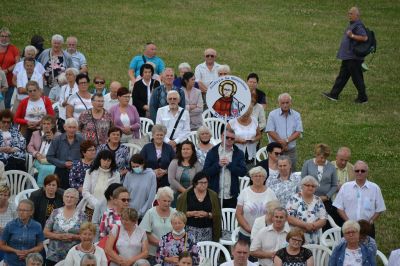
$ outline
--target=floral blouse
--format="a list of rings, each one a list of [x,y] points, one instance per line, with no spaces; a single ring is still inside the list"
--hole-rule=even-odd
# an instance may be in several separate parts
[[[100,144],[105,144],[108,139],[108,131],[112,124],[112,116],[108,111],[104,110],[103,116],[99,119],[94,119],[92,115],[92,110],[88,110],[83,112],[79,117],[79,127],[85,140],[91,140],[95,142],[93,143]]]
[[[108,145],[109,144],[102,144],[97,148],[97,152],[99,152],[103,150],[108,150],[114,153],[115,153],[116,164],[119,171],[127,168],[129,167],[130,154],[129,149],[127,146],[123,145],[120,144],[116,150],[112,150]]]
[[[0,129],[0,147],[4,147],[8,146],[10,147],[17,148],[17,151],[13,153],[5,153],[1,152],[0,155],[0,160],[8,160],[8,158],[12,157],[18,159],[25,159],[26,151],[25,153],[26,147],[26,142],[25,138],[21,135],[17,128],[12,126],[8,131],[1,131]]]
[[[290,198],[292,196],[297,192],[300,190],[298,189],[300,184],[301,176],[293,174],[291,174],[288,180],[284,180],[280,179],[280,176],[269,176],[266,183],[269,188],[274,191],[276,196],[280,202],[282,207],[283,206],[287,206],[286,205]]]
[[[175,264],[168,263],[164,261],[164,258],[169,257],[179,256],[180,253],[184,251],[188,251],[191,255],[193,261],[193,265],[198,265],[200,260],[199,255],[199,250],[196,244],[194,236],[189,232],[185,234],[185,236],[178,240],[174,238],[172,232],[170,232],[163,236],[162,236],[158,247],[156,256],[157,262],[163,266],[175,266]]]
[[[287,211],[289,215],[308,223],[311,223],[321,219],[327,219],[327,214],[326,210],[322,201],[319,197],[314,195],[312,202],[308,204],[304,201],[300,193],[296,193],[290,198],[286,206]],[[319,244],[319,239],[321,235],[321,230],[311,232],[305,232],[305,244]]]
[[[86,164],[81,161],[83,160],[79,160],[75,161],[74,160],[72,168],[69,173],[69,183],[71,188],[74,188],[78,190],[79,188],[83,186],[84,180],[86,173],[86,172],[91,166],[91,164]]]
[[[49,229],[52,233],[62,233],[79,234],[79,230],[82,223],[87,221],[86,215],[81,211],[75,211],[74,215],[70,219],[65,218],[63,213],[64,207],[62,207],[54,210],[46,222],[45,227]],[[67,241],[55,240],[51,239],[48,246],[47,259],[52,261],[57,262],[64,260],[69,250],[74,246],[80,242],[78,240],[72,241]]]

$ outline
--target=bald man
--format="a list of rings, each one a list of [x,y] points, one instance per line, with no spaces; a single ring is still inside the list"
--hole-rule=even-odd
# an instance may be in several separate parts
[[[339,190],[341,185],[342,185],[346,182],[354,180],[355,176],[354,175],[353,166],[349,161],[351,157],[351,150],[347,147],[340,147],[337,152],[335,161],[332,161],[332,164],[335,166],[338,178],[338,192]]]
[[[348,12],[349,25],[345,29],[337,56],[338,59],[342,60],[340,71],[330,92],[324,92],[322,95],[333,101],[337,101],[339,98],[339,94],[341,93],[350,77],[351,77],[354,84],[358,92],[358,96],[354,101],[355,103],[360,104],[367,103],[368,99],[362,71],[362,65],[364,58],[356,55],[353,51],[354,46],[358,43],[367,41],[368,37],[364,26],[360,19],[360,10],[356,7],[352,7]]]
[[[104,110],[105,108],[108,112],[109,111],[111,107],[119,103],[117,94],[118,90],[118,89],[122,87],[121,83],[117,81],[112,81],[110,84],[110,92],[105,95],[104,96]]]

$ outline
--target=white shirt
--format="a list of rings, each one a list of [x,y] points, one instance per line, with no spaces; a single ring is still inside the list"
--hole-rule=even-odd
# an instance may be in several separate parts
[[[247,140],[253,140],[256,136],[257,134],[258,124],[257,120],[253,117],[251,117],[251,123],[248,125],[241,125],[236,117],[228,122],[231,127],[235,132],[236,137]],[[236,143],[237,147],[241,150],[246,154],[246,149],[247,151],[249,160],[254,159],[257,151],[257,142],[253,142],[251,143],[247,142],[246,144]]]
[[[25,69],[24,69],[18,73],[17,78],[17,88],[22,88],[20,87],[26,88],[26,84],[28,83],[28,77]],[[43,89],[43,76],[40,74],[35,70],[34,71],[30,79],[32,81],[36,81],[38,84],[40,89]],[[20,100],[24,99],[25,98],[29,96],[26,94],[19,94],[17,91],[17,99]]]
[[[265,206],[268,202],[272,200],[276,200],[277,198],[274,192],[268,187],[263,193],[257,193],[252,190],[251,187],[247,187],[241,191],[238,197],[237,201],[237,205],[243,207],[243,215],[248,224],[252,227],[254,223],[255,219],[265,214]],[[242,228],[240,228],[240,232],[247,236],[251,235]]]
[[[156,124],[160,124],[166,126],[167,130],[167,133],[163,141],[167,143],[171,140],[170,138],[172,131],[181,111],[184,109],[179,106],[177,111],[174,116],[170,111],[169,105],[167,105],[158,109],[156,119]],[[190,119],[188,111],[184,110],[184,112],[177,126],[173,137],[174,141],[178,144],[182,142],[188,138],[190,134]]]
[[[206,64],[206,62],[204,62],[200,64],[195,68],[195,77],[196,81],[200,81],[205,85],[208,87],[210,83],[214,80],[218,78],[218,69],[220,65],[221,64],[216,63],[215,61],[214,64],[210,72]]]
[[[43,98],[39,98],[39,99],[35,101],[31,100],[28,100],[28,104],[27,105],[24,119],[28,121],[35,122],[41,121],[41,120],[47,113],[44,102]]]
[[[13,70],[13,75],[17,76],[19,72],[25,70],[24,67],[24,62],[23,60],[17,63],[16,64]],[[42,75],[45,73],[45,70],[42,64],[39,62],[35,60],[35,64],[34,71],[38,72],[41,76]]]
[[[344,259],[343,266],[362,266],[362,257],[361,248],[359,248],[355,250],[353,250],[346,248],[345,251],[345,255]]]
[[[398,250],[393,250],[390,255],[388,262],[388,266],[400,266],[400,249],[396,249]]]
[[[59,117],[63,119],[64,120],[66,120],[66,107],[63,107],[62,104],[65,100],[69,101],[68,100],[69,97],[77,93],[78,91],[78,87],[76,83],[74,83],[74,85],[72,88],[67,84],[61,87],[59,95],[59,101],[58,99],[59,105],[58,107],[59,111]]]
[[[114,99],[112,99],[110,93],[106,93],[108,94],[104,95],[104,109],[108,111],[112,108],[111,107],[117,104],[119,104],[118,98]]]
[[[92,103],[91,98],[83,98],[78,96],[78,93],[76,93],[69,97],[67,103],[73,107],[73,117],[78,121],[79,121],[79,117],[81,113],[92,108]]]
[[[252,242],[250,247],[250,251],[262,250],[265,251],[276,251],[286,246],[287,245],[286,238],[287,234],[289,233],[290,229],[289,225],[286,222],[283,229],[281,232],[278,232],[274,229],[272,224],[268,226],[261,229],[255,237]],[[264,266],[273,266],[273,261],[268,258],[266,259],[259,259],[259,265]]]
[[[349,219],[357,221],[361,219],[370,220],[375,213],[385,211],[386,209],[383,197],[379,186],[374,183],[367,180],[363,186],[359,187],[355,181],[351,181],[343,184],[333,204],[336,207],[341,210],[344,210]]]

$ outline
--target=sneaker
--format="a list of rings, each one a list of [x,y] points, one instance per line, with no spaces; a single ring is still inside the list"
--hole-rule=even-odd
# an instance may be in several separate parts
[[[368,99],[360,100],[362,99],[357,98],[353,101],[357,104],[364,104],[368,103]]]
[[[325,92],[323,92],[322,95],[330,100],[334,101],[338,101],[338,98],[333,96],[329,93]]]

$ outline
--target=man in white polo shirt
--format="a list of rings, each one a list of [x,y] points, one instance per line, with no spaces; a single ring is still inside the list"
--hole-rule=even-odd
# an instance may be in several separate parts
[[[233,260],[225,263],[221,264],[221,266],[255,266],[258,264],[253,263],[248,260],[249,256],[249,244],[246,240],[239,239],[234,245],[232,250]]]
[[[383,197],[380,189],[378,185],[367,180],[368,172],[368,165],[362,161],[357,161],[354,166],[355,181],[351,181],[343,184],[339,191],[333,204],[337,209],[338,213],[344,221],[351,220],[357,221],[363,219],[368,221],[371,223],[372,227],[371,237],[375,238],[375,232],[374,223],[378,218],[386,209]]]
[[[287,213],[286,209],[282,207],[279,207],[273,210],[272,224],[268,226],[261,229],[252,241],[250,249],[250,255],[259,259],[259,265],[264,266],[273,266],[273,258],[275,255],[276,251],[286,246],[286,237],[290,230],[288,223],[286,223],[287,219]]]

